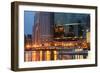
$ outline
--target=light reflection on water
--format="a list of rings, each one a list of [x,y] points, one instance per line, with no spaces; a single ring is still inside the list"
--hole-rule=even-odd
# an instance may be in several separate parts
[[[69,50],[70,49],[66,50],[52,50],[48,49],[50,50],[30,50],[32,51],[29,50],[24,52],[24,60],[25,62],[30,61],[44,61],[57,60],[70,60],[73,59],[71,60],[76,59],[87,59],[88,55],[88,50],[79,49],[75,50],[77,49],[73,49]]]

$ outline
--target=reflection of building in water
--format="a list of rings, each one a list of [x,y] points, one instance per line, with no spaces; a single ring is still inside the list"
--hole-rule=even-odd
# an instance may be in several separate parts
[[[31,56],[31,60],[29,56],[29,59],[32,61],[37,61],[54,60],[62,60],[66,59],[64,60],[71,59],[86,59],[88,55],[88,51],[87,51],[90,47],[88,46],[87,48],[87,42],[89,46],[90,40],[90,28],[89,30],[90,26],[90,18],[88,14],[68,14],[60,13],[40,12],[36,12],[34,19],[33,31],[32,36],[32,47],[31,51],[27,51],[30,53],[30,52],[32,53],[28,55]],[[36,51],[34,50],[38,49],[38,51]]]

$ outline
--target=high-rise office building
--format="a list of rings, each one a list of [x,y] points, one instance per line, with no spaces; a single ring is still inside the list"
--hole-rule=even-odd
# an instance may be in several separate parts
[[[79,37],[83,36],[82,37],[86,38],[86,30],[91,30],[89,29],[90,27],[90,15],[88,14],[84,14],[70,13],[55,13],[54,15],[55,19],[54,17],[54,21],[57,27],[58,24],[58,27],[60,23],[63,27],[64,25],[64,32],[65,36],[70,36],[70,34],[73,34],[73,36]],[[73,32],[75,33],[72,33]]]
[[[54,25],[54,13],[50,12],[36,12],[34,19],[33,31],[32,36],[33,45],[35,45],[35,47],[43,46],[41,47],[46,46],[48,46],[49,42],[50,42],[54,39],[52,39],[53,37],[53,33],[54,29],[53,31]],[[34,54],[36,55],[32,58],[36,57],[35,62],[37,59],[37,61],[41,60],[39,61],[44,60],[50,60],[50,53],[51,55],[50,51],[36,51]],[[45,48],[40,48],[43,49],[47,49]],[[37,49],[39,49],[38,47]]]
[[[33,44],[42,44],[46,41],[47,43],[47,41],[51,41],[53,36],[53,30],[54,26],[53,28],[54,22],[54,13],[46,12],[36,12],[34,20],[33,33],[33,38],[32,36],[33,42]]]

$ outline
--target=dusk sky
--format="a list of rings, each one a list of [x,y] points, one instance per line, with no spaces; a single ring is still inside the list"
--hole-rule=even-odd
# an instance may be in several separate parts
[[[34,18],[35,12],[31,11],[24,11],[24,34],[32,34],[32,27],[34,24]]]

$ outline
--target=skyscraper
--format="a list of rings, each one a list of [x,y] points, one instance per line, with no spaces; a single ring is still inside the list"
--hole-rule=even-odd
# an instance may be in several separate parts
[[[34,22],[33,31],[33,35],[32,40],[33,38],[33,44],[41,44],[46,41],[51,41],[52,40],[53,32],[54,16],[54,13],[46,12],[36,12]]]
[[[42,46],[42,47],[44,46],[48,46],[49,42],[53,40],[52,37],[53,39],[53,30],[54,26],[53,28],[54,24],[54,13],[50,12],[36,12],[34,19],[34,23],[32,37],[33,45],[37,46],[36,47]],[[35,51],[37,52],[33,53],[37,55],[32,58],[36,57],[35,61],[36,60],[37,61],[41,60],[39,61],[44,60],[50,60],[50,51]],[[40,48],[42,49],[47,49],[45,48]],[[39,49],[39,48],[35,48],[38,49]]]

